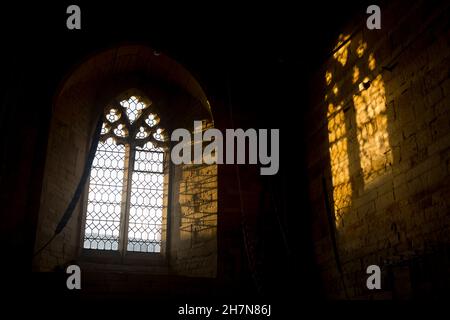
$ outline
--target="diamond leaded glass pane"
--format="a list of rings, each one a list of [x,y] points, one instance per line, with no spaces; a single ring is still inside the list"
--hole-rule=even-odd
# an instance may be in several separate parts
[[[150,252],[161,252],[161,244],[163,208],[163,190],[164,176],[163,172],[164,154],[162,149],[154,147],[152,143],[148,142],[143,148],[137,147],[135,151],[135,160],[132,175],[132,181],[130,199],[130,208],[128,230],[128,242],[127,251]]]
[[[118,250],[123,185],[125,156],[125,147],[122,145],[117,145],[111,137],[104,142],[99,142],[91,170],[86,218],[85,232],[84,237],[84,248],[88,249],[111,250]]]

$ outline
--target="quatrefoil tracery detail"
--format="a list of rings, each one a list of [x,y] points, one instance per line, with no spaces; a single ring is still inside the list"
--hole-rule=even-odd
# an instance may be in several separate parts
[[[133,95],[127,99],[119,101],[115,99],[105,110],[103,120],[104,120],[101,132],[100,141],[104,142],[109,138],[113,138],[117,144],[139,146],[141,147],[150,142],[156,147],[164,147],[167,139],[165,138],[164,129],[159,126],[160,120],[157,114],[151,110],[152,103],[146,103],[137,96]]]

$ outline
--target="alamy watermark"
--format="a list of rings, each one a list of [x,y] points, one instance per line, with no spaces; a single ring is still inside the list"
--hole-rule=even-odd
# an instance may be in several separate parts
[[[77,5],[71,5],[66,8],[66,13],[69,14],[66,21],[66,25],[69,30],[81,30],[81,8]],[[381,8],[377,5],[369,5],[366,10],[366,13],[371,15],[366,19],[366,25],[369,30],[381,29]]]
[[[175,164],[259,164],[264,165],[260,169],[260,175],[275,175],[279,169],[279,129],[248,129],[245,131],[242,129],[225,129],[225,145],[223,135],[220,130],[213,128],[202,130],[202,121],[194,121],[194,125],[193,140],[189,130],[182,128],[175,129],[171,135],[170,140],[178,143],[173,146],[171,152],[171,160]],[[204,142],[209,142],[204,148]],[[246,145],[248,145],[248,152],[246,152]]]

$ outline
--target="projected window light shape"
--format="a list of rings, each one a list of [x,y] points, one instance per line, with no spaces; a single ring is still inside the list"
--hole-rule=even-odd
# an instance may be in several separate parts
[[[392,162],[392,155],[388,132],[388,121],[386,113],[386,100],[384,83],[381,74],[373,75],[376,68],[376,61],[373,53],[367,53],[367,43],[359,41],[357,46],[353,48],[355,56],[359,59],[350,71],[352,77],[345,77],[340,86],[353,86],[353,93],[351,97],[351,102],[354,109],[354,122],[350,119],[346,119],[347,115],[342,109],[344,103],[344,97],[340,97],[336,93],[337,84],[332,81],[335,77],[329,69],[325,73],[325,82],[329,91],[335,93],[325,95],[325,100],[328,106],[327,116],[330,159],[333,189],[333,195],[336,223],[338,227],[341,219],[346,211],[351,207],[353,190],[360,187],[353,185],[356,179],[351,179],[350,168],[359,168],[362,178],[363,190],[370,186],[371,182],[385,173],[387,168]],[[335,48],[341,47],[332,55],[337,62],[336,68],[345,66],[348,61],[351,47],[347,36],[341,35]],[[359,157],[350,157],[349,150],[359,150]],[[360,159],[358,163],[354,163],[356,159]],[[349,79],[351,83],[344,83]],[[350,121],[350,125],[345,124]],[[356,122],[356,126],[351,124]]]
[[[159,127],[159,118],[151,107],[151,103],[135,95],[131,96],[106,108],[104,114],[104,119],[99,142],[91,170],[85,220],[83,248],[96,250],[127,251],[158,253],[162,251],[163,231],[165,221],[163,201],[165,195],[163,186],[166,178],[166,173],[164,168],[165,160],[166,137],[163,129]]]
[[[187,165],[183,165],[181,170],[182,180],[179,186],[180,222],[180,240],[194,247],[197,242],[208,241],[215,238],[216,234],[217,226],[218,194],[217,189],[218,184],[217,179],[217,164],[202,164],[200,165],[191,164]],[[203,131],[213,127],[213,123],[203,123]]]
[[[327,85],[329,85],[331,83],[332,79],[332,73],[328,71],[325,74],[325,80]]]
[[[349,169],[348,142],[347,133],[345,123],[345,116],[341,106],[336,107],[330,103],[328,109],[327,118],[328,118],[329,146],[330,155],[333,190],[334,207],[335,213],[336,223],[339,224],[340,218],[344,213],[346,208],[350,207],[351,201],[351,189]]]
[[[353,101],[356,114],[357,134],[357,139],[360,151],[360,166],[363,174],[365,186],[385,172],[386,166],[392,163],[392,156],[387,127],[386,103],[384,83],[380,74],[374,80],[369,83],[368,79],[365,79],[366,86],[363,83],[363,90],[353,96]]]
[[[355,65],[353,69],[352,82],[353,84],[357,83],[360,77],[360,72],[358,67],[356,66]]]
[[[366,43],[361,40],[358,43],[358,48],[357,46],[356,53],[359,58],[361,58],[364,54],[364,53],[367,48],[367,43]]]
[[[341,34],[339,37],[338,42],[334,48],[338,50],[333,54],[333,57],[343,66],[345,66],[347,62],[349,50],[349,47],[351,43],[351,40],[349,40],[350,35],[345,35]]]

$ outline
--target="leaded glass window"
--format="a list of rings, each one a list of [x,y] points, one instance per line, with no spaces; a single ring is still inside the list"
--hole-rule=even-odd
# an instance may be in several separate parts
[[[164,187],[166,172],[165,165],[167,156],[166,152],[164,131],[159,125],[159,118],[152,108],[151,102],[136,95],[130,95],[125,99],[114,102],[105,109],[104,120],[98,145],[91,170],[85,220],[83,246],[86,249],[120,251],[124,252],[128,251],[158,253],[162,251],[164,219],[163,215]]]

